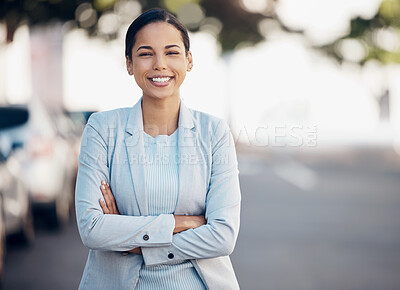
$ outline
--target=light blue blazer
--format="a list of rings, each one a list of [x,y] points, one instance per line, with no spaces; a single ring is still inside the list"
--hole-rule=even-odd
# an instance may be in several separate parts
[[[83,242],[90,250],[79,289],[114,289],[118,290],[134,289],[139,277],[139,271],[143,262],[148,266],[190,260],[208,289],[239,289],[229,256],[233,250],[238,236],[241,198],[238,176],[237,160],[233,139],[228,126],[223,120],[204,113],[188,109],[181,100],[179,113],[178,132],[179,192],[175,215],[205,215],[208,224],[173,235],[174,219],[173,214],[162,214],[158,216],[148,216],[145,182],[145,170],[142,110],[140,99],[133,108],[124,108],[93,114],[85,129],[82,140],[75,199],[77,220],[80,235]],[[112,189],[120,215],[104,215],[98,201],[102,197],[100,186],[102,180],[107,181]],[[128,254],[123,252],[141,246],[142,255]]]

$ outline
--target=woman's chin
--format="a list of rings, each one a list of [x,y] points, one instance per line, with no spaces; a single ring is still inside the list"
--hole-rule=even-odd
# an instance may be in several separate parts
[[[179,94],[152,94],[146,95],[148,94],[143,94],[143,97],[146,98],[146,97],[155,100],[164,100],[178,98],[179,100]]]

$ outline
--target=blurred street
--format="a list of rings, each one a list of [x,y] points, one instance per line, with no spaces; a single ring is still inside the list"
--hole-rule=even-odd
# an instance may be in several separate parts
[[[165,0],[91,0],[77,1],[7,0],[0,3],[0,289],[33,289],[48,290],[77,289],[88,254],[80,239],[74,213],[74,193],[83,131],[92,113],[133,106],[142,97],[157,96],[158,109],[170,107],[166,98],[180,98],[188,108],[222,118],[228,124],[237,147],[242,195],[241,228],[235,250],[231,257],[242,290],[400,290],[400,0],[305,1],[287,0],[235,0],[231,1]],[[133,20],[155,6],[173,14],[186,29],[168,30],[175,41],[146,33],[135,34],[145,27],[130,29]],[[107,144],[108,161],[118,160],[112,139],[116,130],[113,118],[107,117],[98,132]],[[150,117],[167,129],[176,116],[176,108]],[[219,130],[210,123],[207,128],[212,141]],[[143,128],[153,125],[142,111]],[[129,68],[143,59],[140,73]],[[149,49],[149,53],[135,53],[141,48]],[[177,73],[177,62],[182,70],[190,73]],[[159,76],[160,63],[166,71]],[[175,50],[185,47],[185,55]],[[206,140],[195,140],[203,146]],[[176,73],[181,81],[173,80]],[[154,89],[161,94],[148,93]]]
[[[318,157],[312,160],[304,159],[307,167],[288,163],[287,159],[271,158],[263,160],[258,156],[241,157],[242,217],[242,226],[236,250],[232,257],[242,289],[272,289],[276,290],[331,289],[400,289],[400,213],[398,209],[400,204],[400,176],[399,157],[385,152],[367,151],[359,154],[342,154]],[[315,187],[306,191],[277,176],[286,165],[293,179],[300,175],[306,180],[305,170],[311,170],[306,174],[313,174],[316,181]]]
[[[59,231],[46,228],[45,223],[39,222],[36,226],[36,238],[34,244],[28,248],[19,245],[15,245],[12,240],[8,241],[5,265],[4,289],[60,289],[77,289],[86,259],[88,251],[81,242],[74,217],[74,219]]]
[[[239,154],[242,195],[242,215],[240,235],[232,259],[242,289],[305,290],[355,289],[365,290],[371,289],[400,290],[400,210],[400,161],[398,156],[386,150],[357,150],[356,154],[349,151],[336,154],[289,157],[289,153],[279,154],[275,152],[261,153],[248,152]],[[6,257],[4,289],[77,289],[87,255],[87,251],[80,241],[75,222],[71,222],[59,232],[47,230],[43,225],[37,223],[36,240],[31,248],[23,248],[9,243]]]

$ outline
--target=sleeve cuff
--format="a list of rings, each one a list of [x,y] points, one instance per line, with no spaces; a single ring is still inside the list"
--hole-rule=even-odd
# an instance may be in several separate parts
[[[171,262],[176,262],[182,260],[177,257],[176,256],[173,246],[167,246],[163,247],[152,248],[148,247],[141,247],[143,259],[146,266],[152,266],[162,264],[167,264]]]
[[[179,262],[189,259],[183,255],[173,243],[174,237],[177,238],[178,233],[172,238],[172,242],[169,246],[152,247],[154,248],[148,247],[141,247],[143,259],[146,266],[152,266],[162,264],[168,264],[174,262]],[[191,229],[187,230],[190,231]]]
[[[168,246],[172,244],[173,231],[175,226],[175,222],[173,214],[162,214],[156,218],[162,221],[157,227],[143,231],[139,236],[140,241],[137,241],[140,247],[151,247]]]

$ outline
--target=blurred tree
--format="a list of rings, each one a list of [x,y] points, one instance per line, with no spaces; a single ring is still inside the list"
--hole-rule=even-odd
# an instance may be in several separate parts
[[[213,26],[217,36],[221,43],[223,51],[233,50],[240,42],[256,43],[264,39],[258,29],[258,22],[266,17],[272,17],[273,12],[270,8],[268,15],[247,11],[242,4],[243,0],[233,0],[229,1],[221,0],[127,0],[8,0],[2,0],[0,6],[0,20],[6,24],[7,34],[7,42],[11,42],[17,28],[22,24],[27,23],[30,27],[40,24],[46,24],[56,20],[63,22],[74,21],[77,26],[87,30],[90,35],[99,35],[113,38],[112,31],[105,33],[99,30],[99,24],[102,15],[116,15],[119,6],[119,12],[125,13],[124,8],[132,8],[131,3],[138,4],[143,11],[153,7],[162,7],[177,15],[188,26],[191,31],[197,31],[203,25]],[[116,17],[117,21],[121,21],[121,17]],[[132,21],[132,17],[128,20]]]
[[[327,45],[318,47],[340,62],[347,61],[355,62],[362,65],[369,60],[374,59],[384,64],[393,63],[400,63],[400,0],[383,0],[376,14],[370,19],[363,19],[358,17],[351,20],[349,33]]]
[[[54,20],[74,23],[79,27],[87,30],[90,35],[100,36],[110,39],[115,38],[119,25],[132,21],[140,12],[153,7],[162,7],[173,13],[192,31],[207,29],[213,31],[221,44],[222,52],[231,51],[241,43],[254,44],[264,39],[259,29],[260,20],[269,19],[274,20],[284,31],[303,33],[286,27],[275,13],[275,4],[280,0],[251,1],[245,0],[101,0],[2,0],[0,6],[0,21],[5,22],[7,30],[7,42],[12,42],[15,30],[22,24],[27,22],[29,26],[50,23]],[[356,18],[351,20],[349,33],[327,45],[316,47],[341,62],[347,60],[362,64],[371,59],[375,59],[383,63],[400,63],[399,37],[400,33],[400,0],[382,0],[379,10],[373,18],[369,19]],[[265,3],[258,9],[249,9],[249,2]],[[348,52],[349,48],[358,51],[358,56]]]

